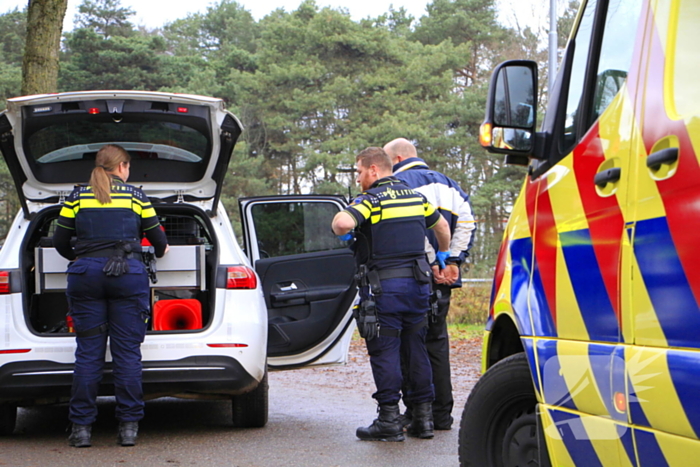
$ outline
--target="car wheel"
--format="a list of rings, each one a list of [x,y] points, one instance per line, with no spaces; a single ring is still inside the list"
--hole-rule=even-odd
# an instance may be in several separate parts
[[[9,435],[13,433],[16,423],[17,407],[12,404],[0,404],[0,435]]]
[[[518,353],[498,362],[481,377],[471,392],[462,415],[459,436],[459,458],[461,467],[475,466],[488,467],[544,466],[550,464],[546,449],[541,458],[538,447],[537,415],[535,411],[537,402],[527,359],[525,353]]]
[[[269,388],[267,371],[264,376],[256,388],[249,392],[232,398],[232,416],[233,426],[239,428],[260,428],[266,425],[268,418],[268,398]]]

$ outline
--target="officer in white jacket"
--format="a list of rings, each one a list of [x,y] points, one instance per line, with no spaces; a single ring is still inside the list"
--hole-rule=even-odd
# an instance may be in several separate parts
[[[476,226],[468,196],[455,181],[441,173],[430,169],[424,160],[418,158],[415,146],[408,139],[398,138],[386,144],[383,149],[392,158],[394,176],[418,192],[424,195],[429,202],[434,205],[448,222],[452,237],[450,245],[450,254],[444,271],[433,265],[435,283],[434,288],[439,294],[437,316],[430,320],[426,341],[433,373],[433,382],[436,394],[433,404],[434,426],[436,430],[450,430],[453,422],[451,414],[454,403],[452,392],[451,375],[449,357],[449,339],[447,330],[446,319],[449,310],[451,289],[461,287],[460,266],[468,255]],[[429,230],[426,245],[426,249],[430,262],[434,261],[437,242],[433,234]],[[411,401],[403,400],[408,409],[404,418],[405,425],[411,422]]]

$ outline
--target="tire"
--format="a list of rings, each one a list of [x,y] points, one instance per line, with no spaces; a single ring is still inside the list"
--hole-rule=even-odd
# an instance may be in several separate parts
[[[11,435],[14,430],[16,425],[17,411],[17,407],[12,404],[0,404],[0,435]]]
[[[538,447],[538,436],[536,408],[537,403],[530,370],[525,353],[519,353],[508,357],[497,363],[482,376],[471,392],[462,415],[459,436],[459,458],[461,467],[503,467],[548,466],[550,462],[545,448],[541,458]]]
[[[249,392],[232,398],[232,418],[233,426],[237,428],[261,428],[265,426],[268,420],[268,398],[269,388],[267,371],[264,376],[256,388]]]

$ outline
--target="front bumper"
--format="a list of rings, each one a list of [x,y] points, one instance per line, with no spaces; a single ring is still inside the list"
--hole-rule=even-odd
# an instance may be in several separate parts
[[[243,367],[236,359],[225,356],[193,356],[173,361],[143,361],[143,388],[145,398],[151,398],[169,396],[190,396],[228,397],[248,392],[256,387],[258,383]],[[0,401],[17,403],[21,405],[32,405],[40,401],[56,401],[67,400],[70,396],[74,364],[63,364],[49,361],[12,362],[0,367]],[[102,381],[100,385],[99,395],[106,396],[114,395],[112,368],[111,363],[106,363]]]

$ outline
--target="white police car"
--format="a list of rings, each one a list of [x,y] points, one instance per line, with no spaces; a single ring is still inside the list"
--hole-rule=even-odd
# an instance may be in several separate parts
[[[0,254],[0,435],[14,431],[17,407],[66,402],[70,395],[75,347],[65,295],[65,261],[53,249],[51,240],[62,201],[76,184],[88,182],[97,150],[107,142],[124,146],[132,156],[130,183],[141,187],[151,199],[168,236],[171,251],[159,261],[157,282],[151,284],[153,318],[142,349],[145,398],[168,396],[232,399],[232,425],[239,427],[261,427],[267,423],[267,369],[287,369],[345,362],[353,327],[351,309],[355,296],[352,253],[330,231],[331,218],[346,203],[340,198],[308,196],[251,198],[240,201],[245,252],[240,248],[220,199],[222,183],[234,146],[243,129],[238,119],[224,108],[220,99],[199,96],[135,91],[92,91],[22,97],[8,100],[6,111],[0,114],[0,148],[17,187],[22,208],[10,228]],[[113,395],[109,350],[100,395]]]

